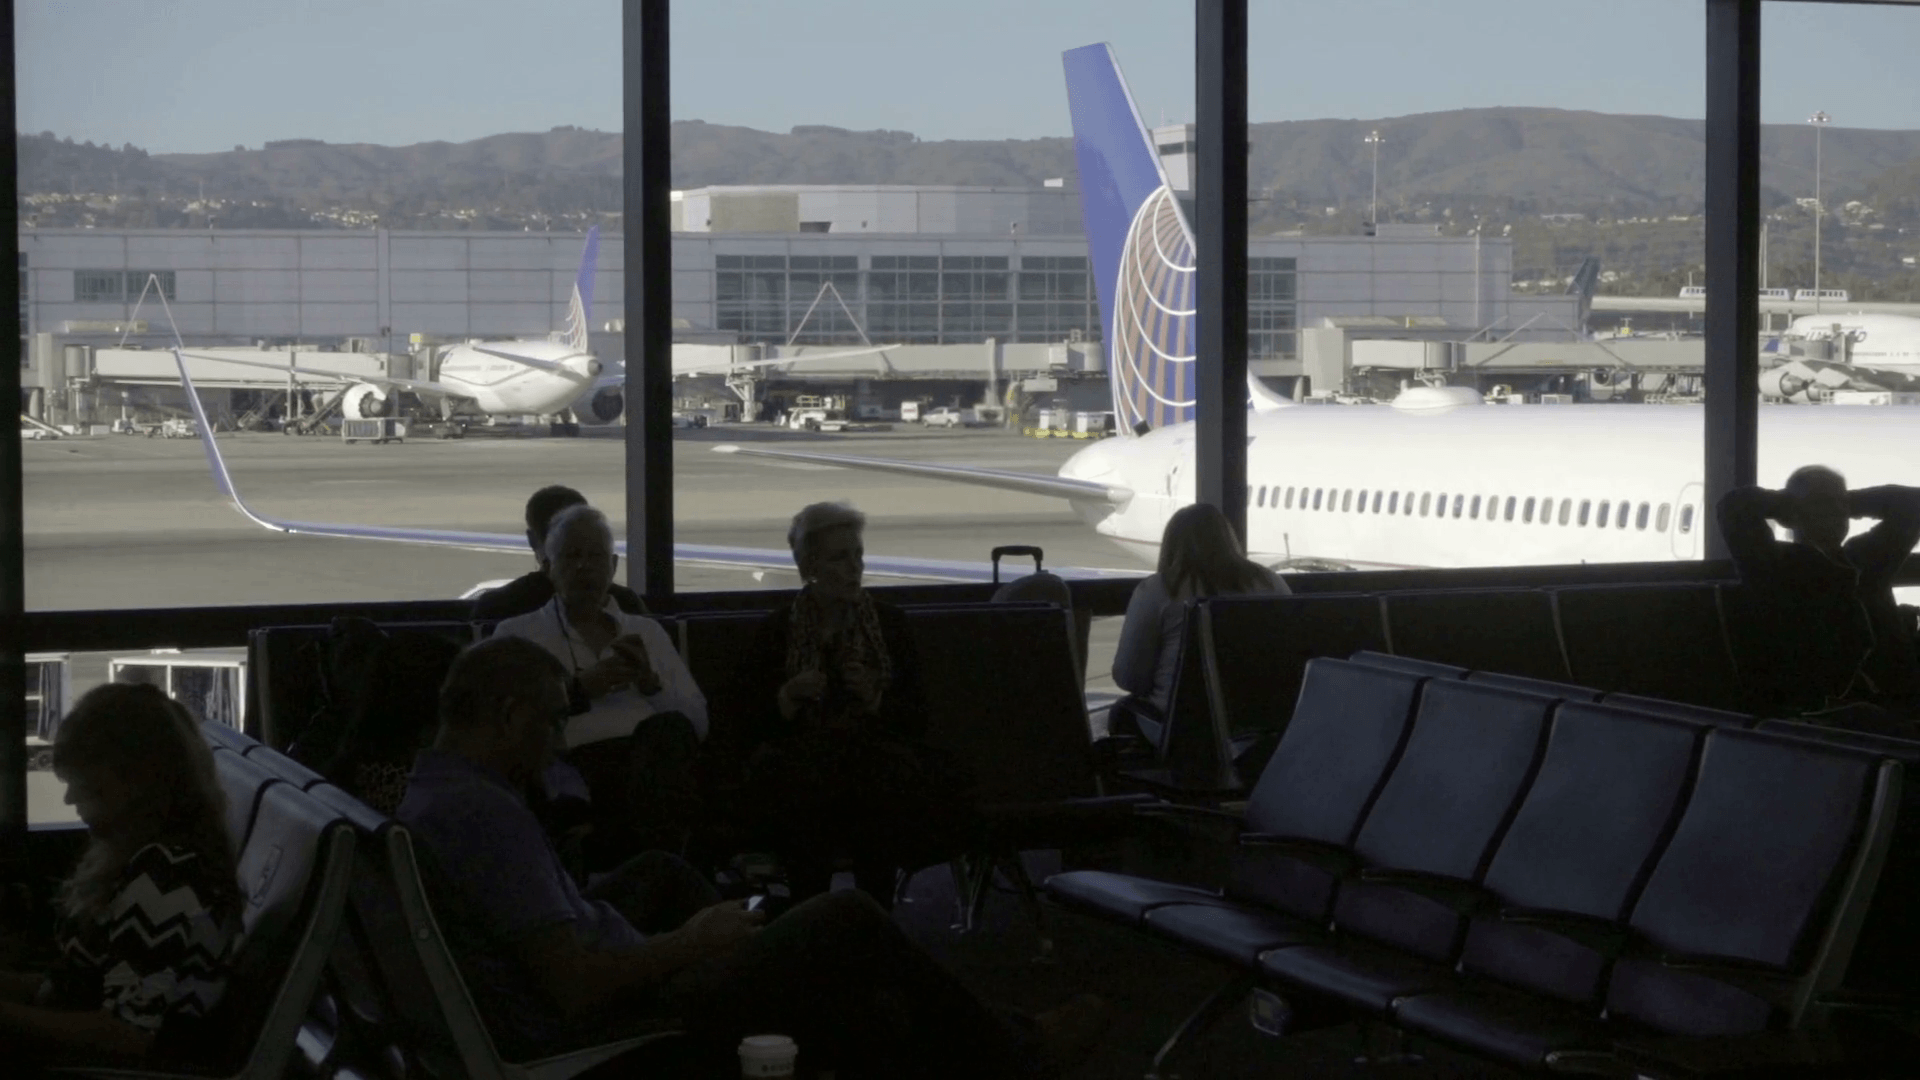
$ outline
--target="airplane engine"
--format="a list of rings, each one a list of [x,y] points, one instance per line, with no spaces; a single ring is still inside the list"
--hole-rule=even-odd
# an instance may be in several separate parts
[[[342,415],[350,419],[370,419],[385,416],[387,407],[387,392],[382,388],[372,384],[361,383],[351,387],[341,401]]]
[[[608,424],[618,421],[624,411],[624,395],[620,387],[603,387],[590,395],[585,395],[573,405],[573,411],[584,422]]]

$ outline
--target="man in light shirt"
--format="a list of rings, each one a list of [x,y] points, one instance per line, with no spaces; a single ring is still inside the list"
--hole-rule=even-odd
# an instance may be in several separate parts
[[[604,514],[588,505],[565,508],[548,527],[545,555],[555,596],[539,609],[500,622],[494,635],[529,639],[554,656],[568,672],[571,715],[564,729],[566,760],[584,775],[592,801],[597,864],[628,854],[638,845],[681,849],[699,811],[692,761],[708,728],[706,701],[663,628],[652,619],[623,611],[609,593],[617,565],[611,529]]]

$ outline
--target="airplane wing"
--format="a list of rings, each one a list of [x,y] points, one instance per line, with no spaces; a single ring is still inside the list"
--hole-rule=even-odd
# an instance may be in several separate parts
[[[872,355],[880,355],[884,358],[884,353],[902,347],[892,344],[829,352],[777,357],[752,361],[732,362],[690,360],[683,363],[675,362],[672,372],[676,375],[706,373],[853,358]]]
[[[545,372],[566,374],[570,372],[563,362],[535,358],[496,349],[488,348],[478,345],[468,345],[467,347],[482,354],[509,361],[526,367]],[[580,353],[579,355],[591,356],[590,354]]]
[[[524,535],[300,521],[279,518],[260,513],[248,505],[237,490],[213,434],[213,430],[187,372],[184,352],[176,347],[173,352],[215,484],[243,517],[263,529],[294,535],[380,541],[473,551],[524,553],[527,549]],[[870,555],[864,560],[869,576],[949,583],[991,582],[993,568],[985,563]],[[690,565],[747,570],[793,571],[790,551],[691,544],[675,544],[675,561]],[[1056,568],[1061,577],[1138,576],[1138,571],[1068,568]],[[616,553],[625,558],[627,545],[616,538]]]
[[[938,479],[1043,496],[1124,505],[1134,493],[1123,487],[1070,478],[969,466],[914,462],[789,450],[779,450],[733,444],[714,446],[713,452],[884,472]]]

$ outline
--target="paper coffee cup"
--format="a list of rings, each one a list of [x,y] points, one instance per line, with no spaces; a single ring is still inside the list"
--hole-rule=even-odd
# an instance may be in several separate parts
[[[790,1078],[794,1076],[797,1053],[797,1046],[790,1037],[782,1035],[759,1035],[743,1038],[737,1051],[741,1061],[741,1077],[746,1078]]]

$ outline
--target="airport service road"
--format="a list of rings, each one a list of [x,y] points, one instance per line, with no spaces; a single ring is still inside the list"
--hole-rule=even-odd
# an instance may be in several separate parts
[[[242,518],[215,489],[199,441],[111,436],[23,442],[28,608],[82,609],[453,597],[481,581],[513,577],[531,567],[531,555],[464,552],[386,543],[295,537],[268,532]],[[1084,442],[1027,438],[998,431],[929,431],[915,427],[884,433],[811,435],[742,425],[675,432],[676,522],[680,541],[784,549],[787,520],[803,504],[820,499],[847,498],[869,515],[868,552],[984,561],[995,544],[1039,543],[1052,564],[1128,567],[1133,557],[1092,533],[1058,500],[893,475],[749,459],[710,452],[720,442],[771,441],[798,448],[1051,473]],[[346,445],[334,439],[244,433],[219,437],[236,485],[255,510],[278,518],[520,534],[524,498],[541,485],[560,481],[578,487],[624,530],[623,448],[617,438],[499,438]],[[747,573],[681,567],[675,572],[681,590],[752,588],[759,584]]]

